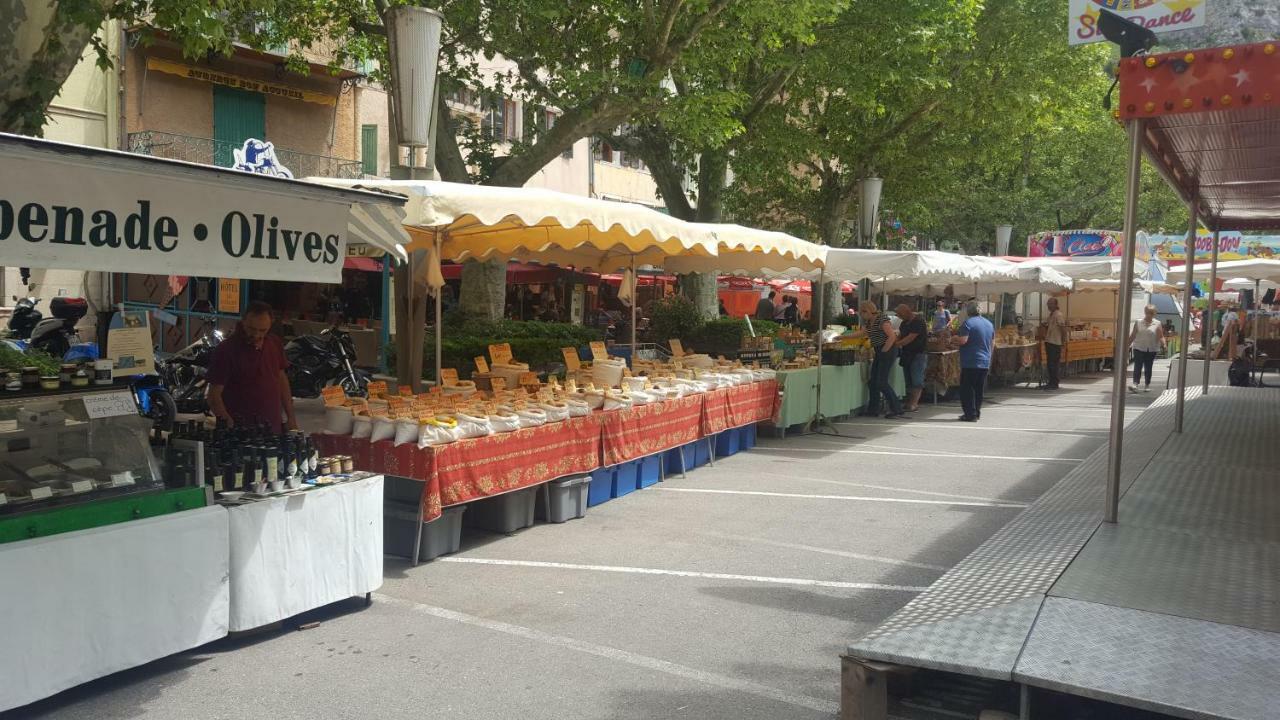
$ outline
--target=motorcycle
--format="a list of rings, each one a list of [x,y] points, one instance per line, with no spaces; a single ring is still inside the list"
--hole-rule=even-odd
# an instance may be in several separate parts
[[[224,334],[215,328],[206,330],[196,341],[163,360],[157,360],[157,375],[137,377],[132,386],[141,414],[151,419],[163,428],[170,427],[177,413],[192,414],[208,414],[206,394],[207,384],[206,375],[214,349],[223,341]]]
[[[81,344],[76,325],[88,312],[87,299],[75,297],[54,297],[49,304],[51,317],[39,320],[30,331],[29,345],[59,359],[63,358],[73,346]],[[36,313],[33,302],[32,311]]]
[[[32,331],[43,319],[43,314],[36,307],[40,302],[38,298],[30,297],[20,298],[13,296],[16,304],[8,322],[8,329],[11,338],[23,340],[29,339]]]
[[[366,396],[370,374],[355,367],[356,353],[350,335],[334,326],[323,331],[318,335],[297,336],[286,345],[285,352],[291,367],[286,371],[294,397],[311,398],[318,397],[324,387],[337,384],[349,395]]]

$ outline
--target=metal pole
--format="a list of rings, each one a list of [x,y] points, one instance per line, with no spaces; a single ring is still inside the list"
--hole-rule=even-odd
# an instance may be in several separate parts
[[[1260,279],[1255,279],[1255,288],[1253,305],[1254,309],[1253,356],[1251,365],[1256,364],[1258,353],[1258,344],[1260,336],[1260,328],[1259,324],[1261,315],[1260,290]]]
[[[1176,399],[1175,422],[1175,433],[1181,433],[1183,429],[1185,402],[1186,376],[1188,354],[1190,342],[1190,327],[1196,235],[1198,226],[1196,201],[1189,203],[1189,232],[1185,243],[1186,253],[1185,287],[1184,292],[1184,314],[1182,324],[1182,333],[1183,341],[1178,360],[1179,374]],[[1209,363],[1209,355],[1206,351],[1204,362]]]
[[[823,308],[824,292],[820,291],[815,293],[817,297],[817,322],[815,326],[815,343],[818,355],[818,360],[815,390],[815,408],[814,415],[810,421],[810,429],[823,415],[821,408],[821,390],[823,369],[822,358],[822,348]],[[825,284],[825,268],[820,268],[820,274],[818,282],[818,289],[823,291]]]
[[[387,358],[387,348],[390,343],[390,312],[391,296],[390,267],[392,260],[391,254],[384,254],[382,261],[382,278],[380,304],[381,323],[379,334],[379,361],[381,372],[388,373]]]
[[[638,283],[638,278],[636,274],[635,259],[635,255],[631,254],[631,286],[630,290],[631,302],[630,314],[631,320],[630,325],[631,365],[634,369],[637,350],[636,338],[637,340],[637,327]]]
[[[438,385],[442,385],[442,303],[443,287],[436,290],[435,297],[435,380]],[[437,232],[435,240],[435,250],[436,256],[434,260],[438,264],[441,258],[442,246],[442,236]]]
[[[1117,329],[1128,329],[1135,256],[1138,194],[1142,157],[1142,143],[1143,121],[1136,119],[1128,121],[1129,147],[1126,184],[1126,207],[1123,232],[1122,271],[1117,296]],[[1112,399],[1107,484],[1104,506],[1104,522],[1117,523],[1120,479],[1122,467],[1122,447],[1126,398],[1127,363],[1122,362],[1128,344],[1125,332],[1116,331],[1115,336]]]
[[[1202,392],[1205,396],[1209,393],[1210,375],[1210,350],[1216,322],[1215,302],[1218,258],[1219,250],[1220,230],[1214,229],[1213,241],[1208,303],[1208,317],[1202,323],[1206,329],[1206,346],[1204,350],[1205,358],[1203,369],[1203,381]]]

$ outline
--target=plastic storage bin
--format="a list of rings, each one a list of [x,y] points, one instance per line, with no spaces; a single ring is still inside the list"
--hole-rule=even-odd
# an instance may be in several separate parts
[[[457,552],[460,548],[462,521],[466,506],[445,507],[441,516],[423,524],[419,546],[418,561],[430,560],[443,555]],[[384,509],[384,553],[413,559],[413,545],[421,515],[413,510],[389,507]]]
[[[740,449],[740,428],[731,428],[715,435],[715,451],[717,457],[724,457],[736,454]]]
[[[700,440],[666,451],[664,459],[667,475],[679,474],[682,470],[681,455],[684,456],[684,469],[691,470],[697,466],[697,455],[696,446],[701,445],[705,446],[705,441]]]
[[[612,491],[612,497],[619,498],[638,490],[639,461],[630,461],[616,466]]]
[[[491,532],[504,533],[512,533],[535,524],[535,508],[538,488],[535,486],[510,492],[494,497],[475,501],[470,504],[471,511],[467,515],[467,525]]]
[[[710,452],[711,452],[710,445],[706,438],[701,438],[693,443],[694,447],[694,463],[691,467],[700,467],[709,463],[711,459]]]
[[[584,517],[588,506],[588,491],[591,479],[590,475],[583,475],[553,480],[545,485],[545,502],[538,506],[538,518],[553,523],[561,523]]]
[[[613,498],[613,484],[616,471],[616,466],[597,469],[590,474],[587,503],[589,507],[598,505],[608,501]]]
[[[742,450],[749,450],[755,448],[757,441],[757,425],[751,424],[740,428],[740,446]]]
[[[649,487],[657,483],[661,480],[662,474],[663,454],[655,454],[637,460],[638,465],[638,488],[644,488]]]

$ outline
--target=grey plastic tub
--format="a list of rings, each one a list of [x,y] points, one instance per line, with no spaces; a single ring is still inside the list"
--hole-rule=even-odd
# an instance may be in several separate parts
[[[441,516],[423,524],[416,561],[430,560],[443,555],[457,552],[460,548],[463,515],[467,506],[445,507]],[[384,511],[384,553],[413,559],[414,542],[420,515],[412,510],[387,507]]]
[[[498,533],[513,533],[519,530],[533,525],[535,521],[535,509],[538,487],[534,486],[506,493],[495,497],[478,500],[468,504],[470,510],[467,515],[467,526]]]
[[[561,523],[585,517],[587,506],[590,475],[584,475],[557,479],[545,484],[545,503],[539,506],[538,511],[539,518],[554,523]]]

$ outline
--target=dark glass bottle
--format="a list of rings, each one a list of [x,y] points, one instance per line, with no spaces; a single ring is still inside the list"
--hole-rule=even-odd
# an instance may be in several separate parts
[[[252,492],[259,476],[258,463],[257,459],[250,453],[244,460],[242,472],[242,489],[247,492]]]
[[[308,468],[307,473],[307,477],[314,478],[318,476],[319,472],[319,454],[313,440],[309,434],[305,438],[307,461]]]

